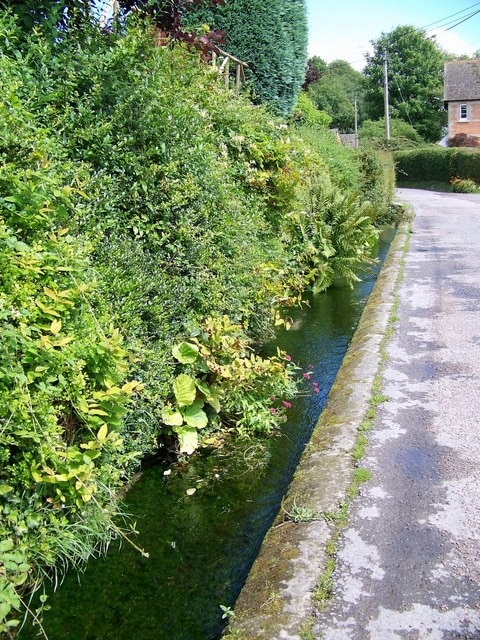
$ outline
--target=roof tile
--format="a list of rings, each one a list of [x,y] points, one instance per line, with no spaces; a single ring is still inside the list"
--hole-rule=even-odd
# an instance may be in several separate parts
[[[447,62],[445,64],[444,101],[480,100],[480,59],[463,60]]]

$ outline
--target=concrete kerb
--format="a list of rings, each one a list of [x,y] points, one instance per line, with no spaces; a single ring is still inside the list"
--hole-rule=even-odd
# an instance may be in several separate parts
[[[331,390],[326,404],[298,466],[284,501],[282,509],[267,535],[235,607],[235,616],[230,632],[232,640],[301,640],[301,629],[311,618],[314,608],[312,599],[319,578],[325,570],[327,559],[326,547],[332,535],[332,525],[327,523],[319,514],[336,511],[345,498],[354,474],[352,451],[357,439],[358,429],[369,410],[373,384],[381,363],[381,344],[388,330],[390,316],[395,302],[397,281],[404,254],[405,243],[409,233],[409,224],[403,223],[398,230],[362,315],[359,324]],[[299,506],[318,516],[307,522],[285,521],[285,515]]]

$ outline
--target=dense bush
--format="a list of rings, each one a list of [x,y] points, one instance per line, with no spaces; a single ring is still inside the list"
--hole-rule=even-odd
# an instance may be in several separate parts
[[[413,148],[423,146],[425,142],[413,126],[400,119],[391,119],[390,124],[390,128],[391,140],[386,140],[385,119],[383,118],[376,121],[368,120],[362,123],[359,132],[359,140],[361,146],[380,150],[397,150]]]
[[[224,427],[268,433],[282,420],[283,403],[293,392],[292,369],[286,357],[260,358],[254,350],[282,320],[282,305],[295,303],[307,286],[322,290],[340,273],[351,283],[368,257],[377,232],[373,224],[376,212],[360,193],[375,192],[354,152],[343,147],[319,124],[289,127],[264,109],[223,89],[214,72],[183,47],[156,48],[151,30],[132,25],[124,34],[100,34],[88,25],[50,39],[37,30],[21,37],[13,20],[4,14],[0,22],[4,48],[0,60],[1,103],[0,238],[1,245],[0,316],[2,331],[0,410],[3,423],[0,439],[0,631],[17,624],[22,595],[43,575],[69,563],[78,564],[121,532],[112,520],[118,512],[116,489],[128,480],[140,457],[166,443],[178,453],[190,454],[207,434]]]
[[[313,103],[310,97],[305,91],[301,91],[299,95],[291,117],[292,122],[296,124],[301,124],[316,125],[325,129],[328,128],[332,121],[331,117],[324,111],[319,110]]]
[[[469,135],[464,133],[460,133],[447,138],[447,147],[476,147],[480,146],[480,140],[477,136]]]
[[[456,193],[474,193],[478,190],[478,186],[473,180],[467,179],[453,178],[451,181],[452,191]]]
[[[375,149],[360,149],[358,153],[362,177],[361,186],[363,196],[369,200],[376,208],[378,213],[376,221],[378,225],[381,221],[389,218],[388,212],[394,196],[395,186],[395,169],[392,152],[376,150]]]
[[[55,161],[53,157],[61,155],[52,136],[39,126],[35,116],[25,108],[19,96],[27,82],[21,56],[0,58],[0,82],[3,98],[0,108],[1,143],[0,148],[0,328],[2,332],[0,398],[0,557],[0,633],[10,631],[19,621],[14,612],[23,609],[21,597],[24,589],[39,581],[43,573],[83,561],[98,548],[106,546],[118,530],[112,519],[119,514],[115,490],[124,479],[122,470],[128,466],[134,453],[125,446],[125,425],[133,393],[142,386],[129,380],[130,363],[120,332],[112,325],[102,305],[95,305],[97,273],[90,260],[91,248],[88,240],[69,227],[86,196],[71,179],[78,169],[67,161]],[[9,28],[12,42],[16,33],[10,25],[1,25]]]
[[[395,152],[394,157],[396,165],[397,181],[402,182],[425,182],[432,181],[450,183],[453,178],[469,179],[480,184],[480,153],[477,149],[445,148],[433,146],[416,150]]]
[[[362,175],[360,165],[355,161],[356,155],[354,150],[340,144],[333,132],[324,128],[313,127],[309,125],[300,124],[296,129],[301,138],[305,140],[327,166],[333,184],[339,188],[346,191],[360,191],[361,187]]]

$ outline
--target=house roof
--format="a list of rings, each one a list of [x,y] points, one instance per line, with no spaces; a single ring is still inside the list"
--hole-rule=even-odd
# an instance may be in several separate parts
[[[474,59],[470,60],[464,60],[445,62],[444,87],[444,97],[445,101],[480,100],[480,59]]]

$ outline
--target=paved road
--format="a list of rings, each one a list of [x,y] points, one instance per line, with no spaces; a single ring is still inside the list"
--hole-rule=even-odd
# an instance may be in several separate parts
[[[400,297],[397,330],[389,345],[389,359],[384,374],[384,392],[390,399],[381,406],[363,465],[372,470],[374,475],[352,507],[352,516],[340,543],[333,604],[318,620],[313,632],[317,640],[480,640],[480,195],[446,194],[400,189],[399,196],[413,205],[416,214]]]

